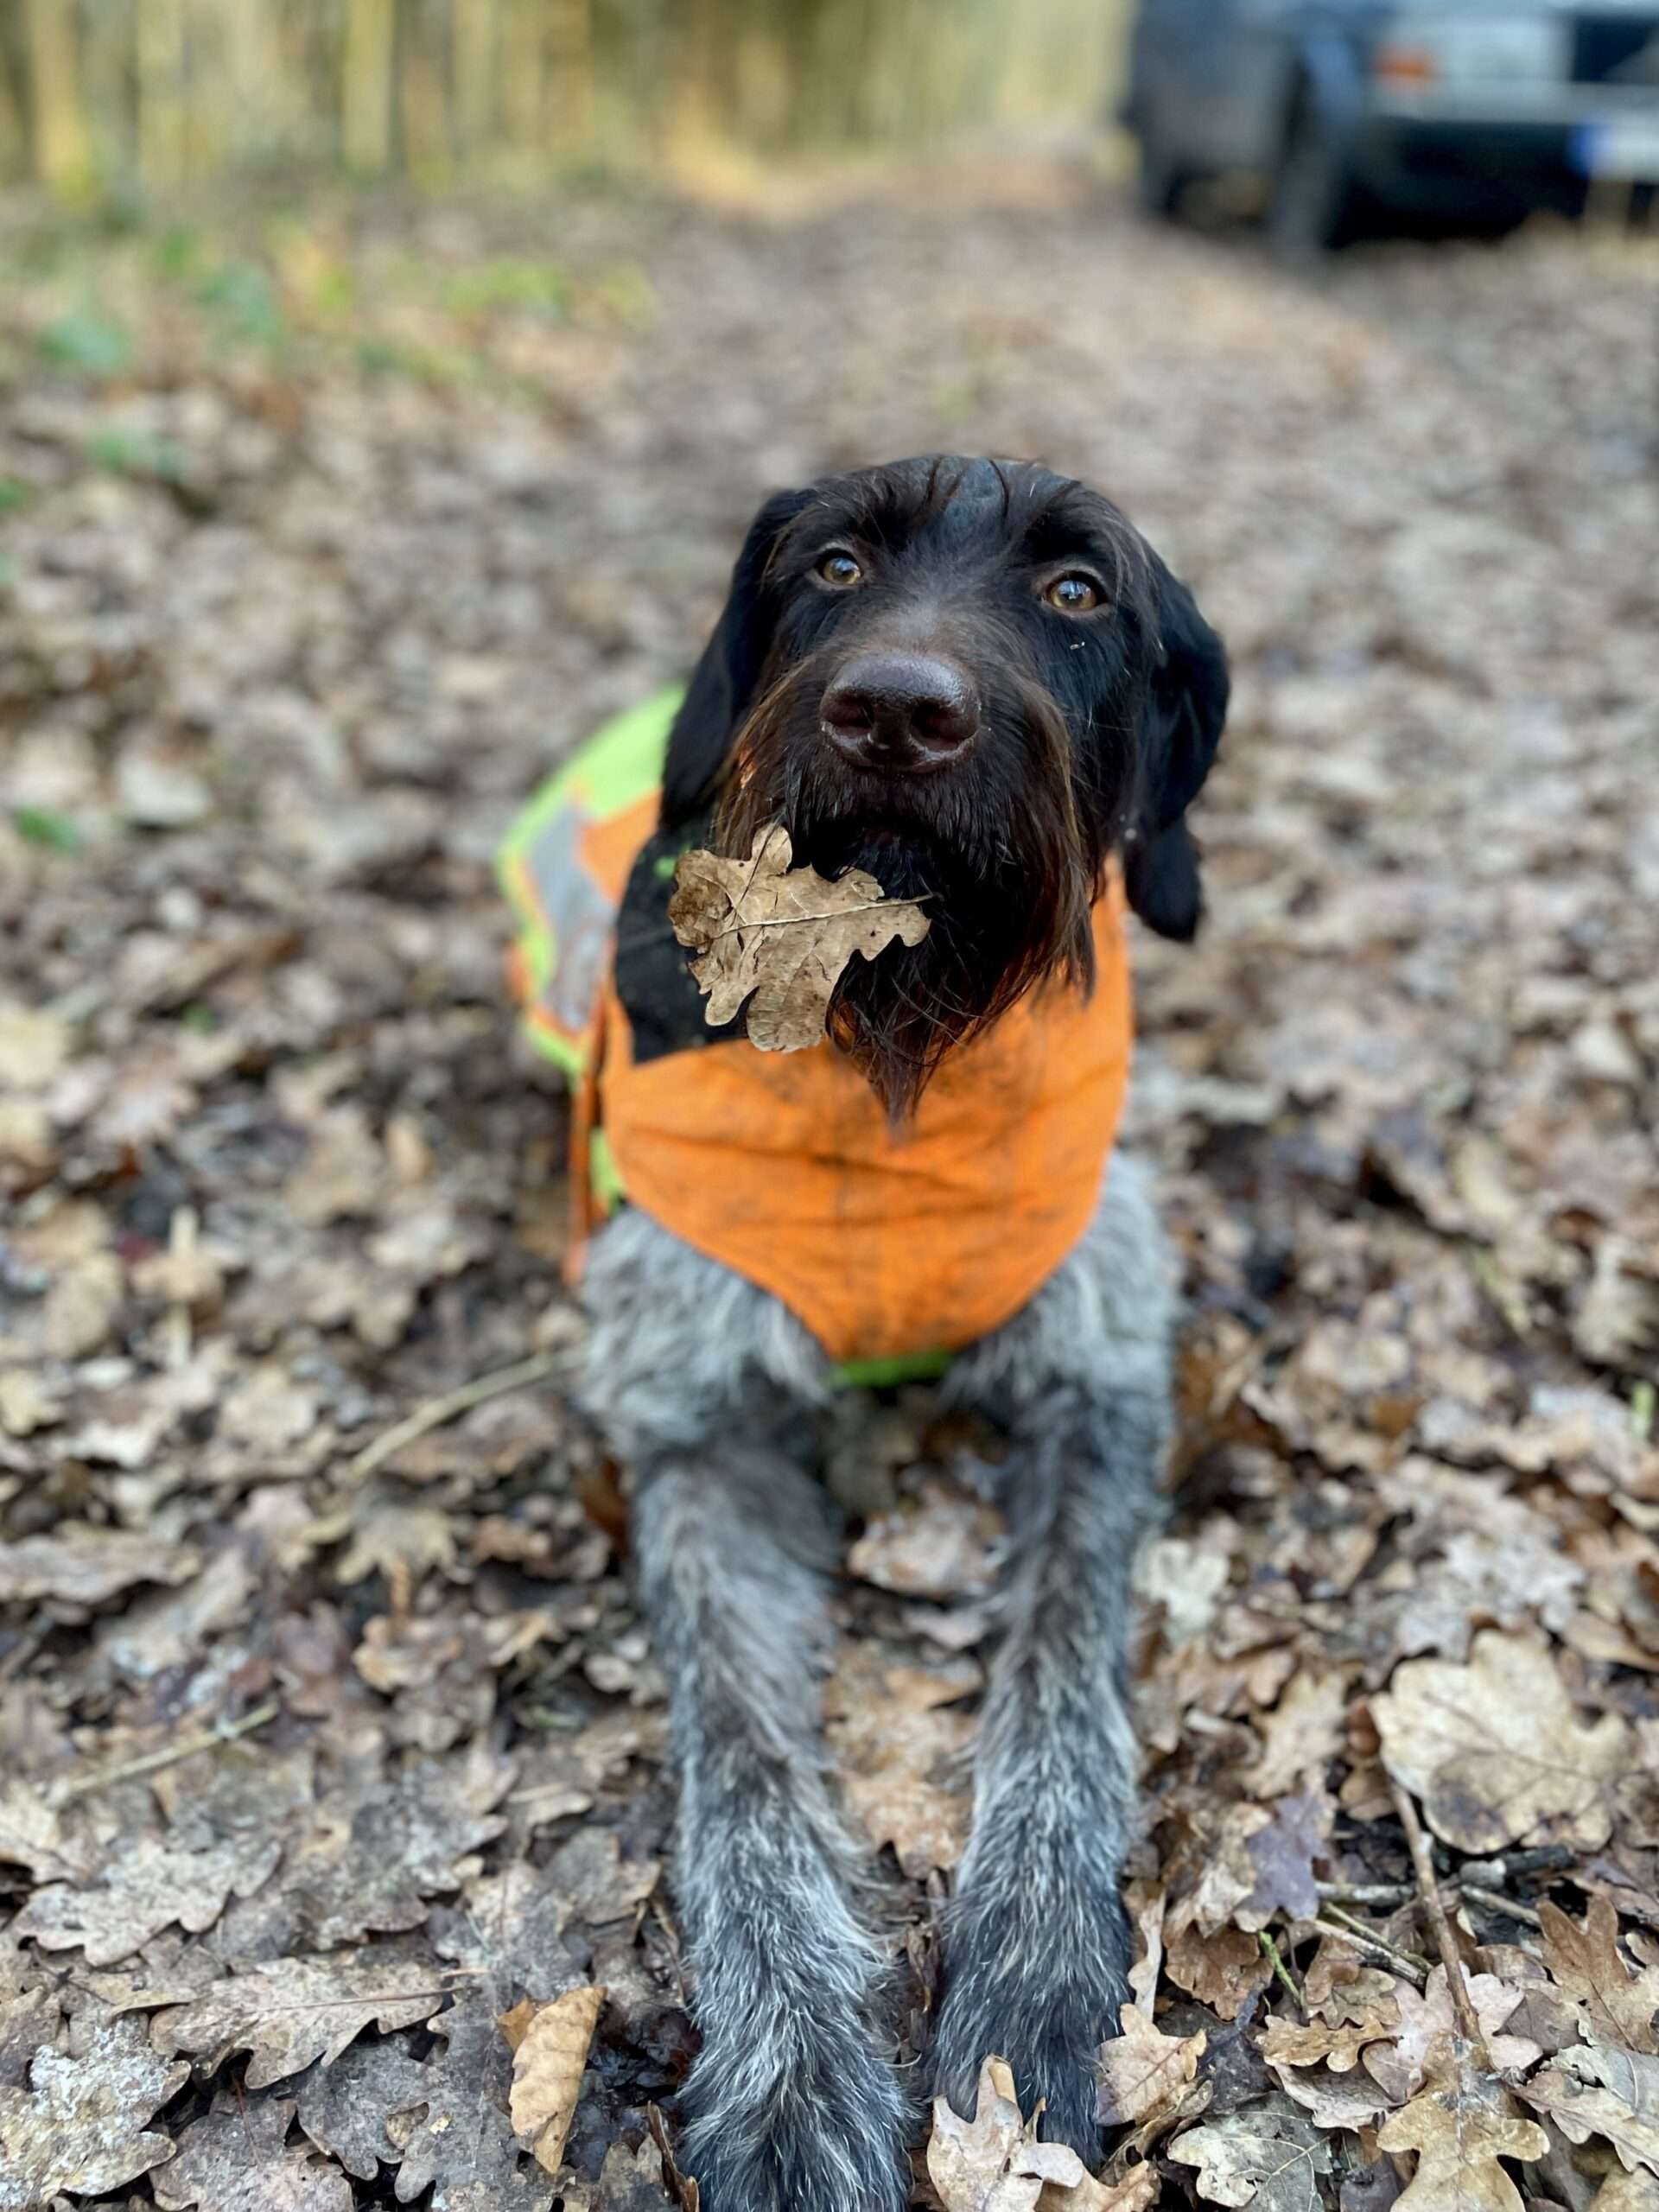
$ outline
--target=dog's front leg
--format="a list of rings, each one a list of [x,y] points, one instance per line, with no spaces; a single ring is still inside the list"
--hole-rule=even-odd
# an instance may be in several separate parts
[[[876,2022],[885,1961],[854,1906],[854,1855],[829,1796],[815,1732],[822,1637],[825,1503],[816,1485],[772,1449],[726,1446],[694,1459],[669,1457],[642,1471],[633,1520],[641,1586],[658,1655],[671,1684],[673,1736],[681,1792],[677,1859],[678,1902],[691,1945],[702,2048],[690,2082],[691,2124],[681,2155],[709,2212],[893,2212],[907,2195],[898,2159],[906,2113],[895,2075],[877,2049]]]
[[[1136,1765],[1127,1669],[1131,1570],[1137,1545],[1154,1512],[1158,1477],[1169,1429],[1169,1353],[1173,1300],[1161,1235],[1137,1173],[1118,1160],[1090,1235],[1021,1316],[963,1359],[952,1388],[989,1409],[1009,1430],[1014,1446],[1005,1475],[1015,1548],[982,1726],[972,1836],[951,1906],[945,1950],[946,1990],[935,2043],[934,2078],[961,2111],[970,2110],[979,2063],[993,2052],[1010,2061],[1025,2111],[1046,2100],[1046,2134],[1090,2155],[1098,2145],[1094,2062],[1099,2044],[1115,2032],[1132,1948],[1118,1885],[1134,1827]]]
[[[857,1856],[832,1803],[818,1738],[825,1570],[835,1560],[836,1536],[824,1494],[802,1466],[798,1444],[823,1388],[823,1355],[778,1303],[636,1213],[621,1215],[597,1240],[585,1287],[594,1324],[587,1402],[636,1471],[632,1532],[640,1591],[669,1688],[678,1784],[677,1897],[690,1944],[702,2046],[687,2090],[691,2121],[680,2156],[710,2212],[898,2212],[908,2192],[900,2154],[908,2113],[896,2075],[882,2052],[879,2018],[886,1974],[882,1950],[857,1910]]]

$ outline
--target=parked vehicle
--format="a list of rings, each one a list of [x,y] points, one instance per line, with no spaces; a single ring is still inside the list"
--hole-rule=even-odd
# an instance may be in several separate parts
[[[1579,213],[1597,180],[1625,180],[1650,192],[1659,179],[1659,0],[1595,0],[1582,8],[1552,0],[1139,0],[1123,119],[1139,143],[1141,197],[1152,212],[1173,213],[1198,180],[1247,178],[1258,183],[1274,241],[1290,254],[1333,247],[1377,219],[1421,217],[1472,226],[1503,227],[1541,207]]]

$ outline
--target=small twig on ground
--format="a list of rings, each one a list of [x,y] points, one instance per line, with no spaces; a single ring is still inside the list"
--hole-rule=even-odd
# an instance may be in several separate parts
[[[1393,1908],[1405,1903],[1414,1892],[1409,1885],[1388,1883],[1354,1884],[1319,1882],[1316,1885],[1321,1901]]]
[[[172,1370],[181,1370],[189,1363],[194,1341],[193,1317],[188,1300],[175,1300],[169,1306],[164,1324],[164,1362]],[[187,1262],[197,1249],[200,1218],[193,1206],[181,1206],[173,1212],[169,1227],[169,1251],[175,1259]]]
[[[699,2184],[695,2177],[682,2174],[677,2162],[662,2113],[653,2102],[646,2107],[649,2132],[661,2159],[663,2189],[682,2212],[699,2212],[700,2197]]]
[[[1300,2015],[1306,2018],[1306,2007],[1301,1995],[1273,1936],[1265,1929],[1258,1931],[1258,1942],[1272,1969],[1274,1974],[1287,1992]]]
[[[1470,1902],[1536,1927],[1542,1927],[1541,1914],[1530,1906],[1495,1890],[1463,1880],[1457,1885],[1462,1897]]]
[[[1437,1882],[1427,1839],[1408,1791],[1390,1777],[1390,1791],[1407,1841],[1425,1910],[1446,1970],[1452,2004],[1459,2031],[1488,2074],[1495,2070],[1467,1986],[1461,1957]]]
[[[476,1406],[495,1397],[549,1378],[569,1367],[570,1353],[552,1351],[537,1353],[511,1366],[484,1376],[425,1403],[383,1433],[350,1460],[343,1470],[342,1479],[352,1484],[365,1479],[405,1446]]]
[[[200,1753],[245,1736],[269,1723],[281,1710],[279,1700],[272,1700],[250,1712],[235,1722],[200,1731],[155,1751],[114,1764],[86,1776],[67,1781],[53,1794],[53,1802],[60,1806],[122,1781],[153,1773]]]
[[[1417,1983],[1424,1981],[1429,1970],[1428,1961],[1386,1941],[1333,1904],[1313,1922],[1325,1934],[1345,1941],[1357,1948],[1371,1952]]]
[[[1563,1871],[1575,1864],[1578,1854],[1567,1846],[1550,1845],[1510,1850],[1499,1857],[1469,1862],[1462,1876],[1488,1885],[1497,1885],[1526,1874]]]
[[[1365,1905],[1380,1908],[1397,1908],[1419,1894],[1414,1885],[1386,1883],[1350,1884],[1321,1882],[1316,1885],[1322,1904]],[[1471,1901],[1538,1927],[1542,1924],[1536,1910],[1488,1883],[1473,1882],[1465,1874],[1459,1874],[1442,1885],[1443,1894],[1454,1892]],[[1491,1863],[1499,1878],[1511,1869],[1502,1860]]]

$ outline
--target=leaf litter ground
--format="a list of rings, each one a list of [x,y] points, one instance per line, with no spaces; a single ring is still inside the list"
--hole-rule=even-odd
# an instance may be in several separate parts
[[[670,1893],[663,1688],[626,1587],[620,1478],[559,1396],[580,1333],[561,1287],[563,1106],[511,1041],[490,855],[514,803],[565,748],[689,662],[759,493],[830,465],[944,446],[1044,454],[1110,487],[1198,589],[1235,652],[1238,709],[1203,817],[1212,919],[1195,953],[1142,943],[1135,1137],[1158,1160],[1190,1292],[1174,1516],[1144,1563],[1139,1655],[1147,1814],[1132,1870],[1136,2008],[1101,2065],[1119,2149],[1100,2183],[1046,2154],[997,2085],[924,2157],[949,2204],[1382,2206],[1630,2209],[1659,2193],[1659,1529],[1656,599],[1651,464],[1653,245],[1542,232],[1494,250],[1382,248],[1310,288],[1268,272],[1248,244],[1142,231],[1082,175],[1016,167],[999,180],[762,219],[594,198],[540,211],[332,204],[159,233],[82,233],[5,213],[0,568],[0,2206],[644,2208],[665,2202],[649,2107],[674,2106],[694,2045]],[[995,1446],[911,1395],[838,1414],[827,1461],[855,1537],[827,1715],[852,1804],[882,1850],[907,2050],[925,2033],[1001,1531],[985,1497]]]

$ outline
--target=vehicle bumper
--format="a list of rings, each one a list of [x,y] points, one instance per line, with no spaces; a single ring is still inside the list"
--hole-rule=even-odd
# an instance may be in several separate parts
[[[1522,117],[1483,112],[1478,104],[1380,103],[1359,121],[1352,149],[1354,170],[1369,189],[1396,205],[1432,208],[1453,198],[1493,207],[1550,207],[1577,213],[1597,176],[1628,182],[1659,181],[1659,100],[1618,102],[1566,93],[1548,111]]]

